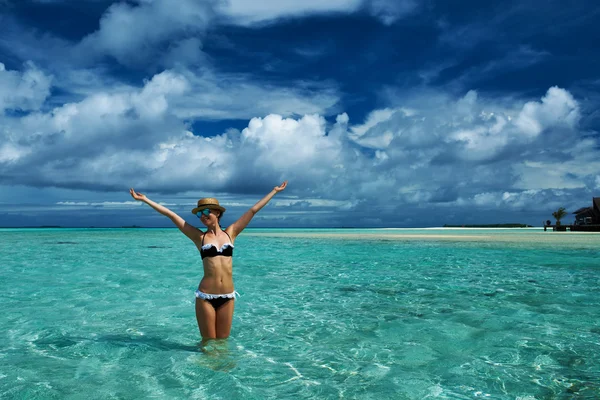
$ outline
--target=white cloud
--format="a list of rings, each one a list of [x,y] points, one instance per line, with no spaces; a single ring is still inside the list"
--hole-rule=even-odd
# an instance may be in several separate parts
[[[207,120],[226,119],[249,119],[274,113],[286,116],[316,113],[327,114],[336,107],[339,100],[338,88],[330,84],[313,82],[296,82],[288,86],[279,86],[255,81],[248,75],[219,73],[207,68],[195,72],[178,65],[177,68],[165,70],[155,75],[141,88],[123,84],[108,77],[101,71],[85,69],[78,69],[63,73],[54,80],[55,86],[72,94],[54,98],[54,102],[60,102],[59,107],[66,103],[77,103],[101,93],[113,95],[131,93],[138,99],[136,106],[139,112],[161,112],[167,99],[173,116],[186,120],[199,118]]]
[[[132,102],[135,106],[136,110],[143,116],[151,118],[159,117],[167,111],[168,105],[167,99],[168,97],[174,100],[183,94],[189,91],[190,87],[189,83],[183,76],[166,71],[153,77],[144,87],[139,94],[132,95]]]
[[[128,66],[139,66],[148,63],[165,67],[173,67],[179,64],[187,65],[206,64],[207,59],[202,50],[206,30],[214,24],[225,23],[248,25],[272,22],[282,18],[299,17],[314,14],[341,13],[354,13],[365,9],[386,24],[390,24],[414,11],[418,7],[414,0],[391,1],[387,0],[332,0],[325,2],[318,0],[270,0],[255,2],[240,0],[216,1],[179,0],[174,8],[171,0],[142,0],[134,5],[124,2],[113,3],[100,18],[98,30],[88,35],[77,45],[72,55],[82,63],[89,63],[98,57],[107,55]]]
[[[293,0],[267,0],[259,2],[252,2],[244,0],[231,0],[221,3],[219,11],[230,18],[233,22],[243,25],[271,22],[281,18],[300,17],[312,14],[343,13],[354,13],[365,9],[373,16],[381,20],[384,24],[389,25],[404,17],[413,13],[418,7],[418,2],[414,0],[332,0],[328,1],[310,0],[299,1]]]
[[[176,8],[171,1],[165,0],[148,1],[142,0],[135,7],[124,2],[114,3],[109,7],[100,20],[99,29],[82,40],[77,50],[81,57],[98,53],[110,55],[123,64],[127,65],[143,63],[150,58],[161,54],[166,42],[176,43],[171,52],[180,52],[177,47],[187,47],[201,44],[197,42],[189,42],[189,39],[204,32],[213,16],[212,5],[211,1],[178,0]],[[178,44],[180,40],[184,41]]]
[[[254,2],[243,0],[208,0],[204,1],[190,0],[178,0],[175,8],[171,0],[138,0],[134,2],[113,2],[100,17],[98,29],[75,43],[61,37],[27,28],[12,18],[3,19],[3,34],[0,38],[0,46],[9,49],[10,53],[24,60],[33,60],[42,65],[52,66],[53,72],[68,75],[72,69],[98,69],[106,57],[128,67],[154,71],[158,68],[174,68],[180,65],[188,67],[210,67],[210,60],[203,50],[208,30],[217,25],[230,24],[248,25],[258,23],[274,22],[281,18],[298,17],[315,14],[342,13],[349,14],[366,11],[388,24],[408,15],[416,8],[414,0],[334,0],[326,2],[314,0],[299,1],[289,0]],[[323,47],[296,50],[310,57],[322,53]]]
[[[376,125],[382,122],[389,120],[393,116],[396,111],[388,108],[383,108],[385,109],[372,111],[367,117],[367,119],[364,124],[355,126],[352,128],[352,132],[358,137],[363,136],[368,130],[372,128]]]
[[[329,208],[346,209],[350,209],[357,202],[348,201],[344,201],[324,199],[314,199],[307,198],[300,200],[278,200],[274,201],[274,207],[291,207],[299,205],[306,205],[310,207],[320,207]]]
[[[544,196],[539,190],[532,189],[518,192],[505,192],[502,194],[503,206],[506,207],[506,206],[511,207],[515,209],[522,209],[533,208],[542,201]]]
[[[323,157],[331,159],[335,159],[339,150],[339,145],[336,141],[326,137],[325,120],[317,115],[306,115],[299,120],[291,119],[285,119],[278,115],[270,115],[264,118],[253,118],[247,127],[242,132],[242,139],[245,144],[249,144],[260,151],[260,158],[255,159],[257,163],[271,167],[287,166],[285,168],[309,168],[313,167],[312,163]]]
[[[162,55],[162,65],[169,68],[176,67],[180,65],[204,65],[208,64],[207,58],[206,54],[202,51],[203,42],[200,38],[193,37],[184,39],[172,45],[164,55]]]
[[[587,193],[600,188],[598,142],[592,134],[585,138],[579,127],[580,105],[569,91],[553,86],[539,99],[488,98],[471,90],[461,97],[435,91],[395,91],[381,109],[371,111],[361,122],[342,112],[333,123],[327,119],[338,109],[339,89],[331,83],[297,81],[282,87],[258,81],[250,75],[220,73],[203,52],[207,30],[214,24],[232,23],[248,25],[310,14],[369,12],[388,25],[417,11],[417,1],[360,0],[251,2],[235,0],[229,2],[182,0],[174,7],[166,0],[113,3],[99,21],[99,29],[77,44],[45,34],[16,29],[16,21],[7,21],[0,45],[17,58],[37,57],[20,71],[9,71],[0,63],[0,174],[4,183],[108,191],[139,185],[166,193],[199,189],[227,194],[254,193],[289,178],[295,199],[275,203],[291,213],[306,206],[350,210],[362,204],[391,213],[408,205],[416,215],[426,207],[536,207],[549,192]],[[525,46],[468,74],[472,80],[483,74],[530,64],[548,55]],[[103,70],[107,58],[143,71],[160,71],[136,87],[117,81]],[[210,138],[196,136],[190,131],[197,120],[250,119],[245,130],[229,130]],[[134,207],[126,202],[86,202],[64,196],[73,200],[51,203],[59,206]],[[464,46],[474,31],[484,33],[476,41],[491,37],[484,25],[476,25],[448,37]],[[294,50],[306,56],[318,56],[324,48],[303,47]],[[50,97],[52,90],[61,94]]]
[[[553,161],[551,157],[546,159],[542,158],[537,161],[525,161],[514,165],[513,168],[519,177],[518,181],[515,182],[514,187],[520,189],[570,189],[585,188],[588,177],[592,179],[597,171],[600,170],[600,161],[582,159],[564,160],[559,163]]]
[[[65,206],[85,206],[96,207],[119,208],[123,207],[127,208],[134,207],[140,207],[143,203],[136,201],[130,201],[118,202],[114,201],[94,202],[82,202],[64,201],[60,201],[55,203],[58,205]]]
[[[209,118],[250,118],[258,112],[267,114],[270,109],[284,113],[304,112],[320,112],[336,100],[335,96],[324,97],[320,106],[319,100],[311,101],[308,93],[295,93],[291,90],[269,93],[267,88],[248,84],[244,87],[228,90],[226,86],[212,91],[198,90],[200,85],[207,85],[192,75],[166,71],[156,75],[140,89],[120,87],[112,92],[98,92],[86,97],[81,101],[64,104],[47,113],[36,112],[21,118],[7,118],[0,133],[6,140],[0,148],[0,161],[13,163],[29,155],[31,161],[46,162],[58,154],[67,154],[77,160],[87,160],[86,173],[94,171],[115,171],[126,163],[119,158],[118,148],[127,152],[132,149],[124,158],[144,157],[135,151],[156,146],[160,148],[155,157],[159,162],[169,151],[168,145],[180,152],[177,141],[173,142],[172,138],[180,138],[184,142],[190,139],[182,133],[186,130],[184,120],[200,117]],[[116,148],[107,152],[106,160],[93,159],[94,155],[102,154],[109,148]],[[253,101],[254,96],[263,98],[263,101]],[[215,158],[210,154],[206,154],[209,160]],[[193,157],[192,161],[197,162],[199,157]],[[64,177],[68,183],[69,172]],[[105,177],[97,182],[106,182]],[[76,155],[83,149],[81,156]],[[64,162],[55,161],[58,165]]]
[[[362,123],[352,124],[348,114],[340,114],[333,125],[318,113],[289,118],[273,113],[251,119],[243,131],[230,130],[211,138],[194,136],[182,115],[207,111],[182,109],[185,100],[195,92],[195,78],[185,73],[166,71],[155,76],[141,88],[121,88],[111,93],[101,92],[46,112],[38,111],[22,117],[0,116],[0,172],[8,182],[30,185],[124,191],[130,187],[173,193],[194,190],[212,193],[246,193],[269,190],[283,179],[290,179],[290,195],[299,196],[292,200],[278,199],[278,210],[288,206],[291,213],[308,206],[346,212],[364,204],[390,214],[403,207],[411,207],[415,213],[426,204],[442,207],[507,207],[515,210],[541,202],[546,190],[589,190],[598,185],[597,143],[593,139],[580,137],[577,126],[577,103],[569,93],[561,89],[552,88],[540,102],[495,101],[472,92],[461,98],[440,95],[425,103],[415,96],[413,101],[397,102],[382,110],[373,110]],[[544,128],[535,135],[525,133],[515,122],[523,112]],[[568,129],[572,138],[570,146],[556,146],[552,131]],[[95,207],[120,207],[120,201],[113,205],[88,202]],[[59,203],[64,206],[85,206],[74,201]],[[552,162],[555,156],[564,159],[559,165]]]
[[[540,102],[529,102],[524,105],[515,122],[515,124],[520,130],[524,134],[528,136],[537,136],[546,128],[551,126],[564,125],[569,128],[573,128],[579,121],[579,105],[568,91],[557,87],[551,87]]]
[[[524,190],[522,191],[496,191],[477,193],[470,197],[460,197],[455,201],[445,204],[444,207],[454,207],[458,206],[465,207],[476,207],[479,213],[487,209],[496,213],[500,210],[512,211],[527,210],[532,210],[540,209],[540,204],[548,205],[548,193],[538,190]],[[555,197],[551,202],[551,207],[553,207],[557,200]]]
[[[318,0],[306,0],[302,1],[292,0],[268,0],[257,2],[242,0],[230,0],[222,3],[220,11],[237,23],[244,25],[275,20],[281,18],[303,16],[310,14],[340,12],[354,12],[361,6],[362,0],[331,0],[326,2]]]
[[[360,144],[369,145],[371,140],[371,148],[386,149],[393,140],[401,141],[403,148],[436,147],[434,143],[442,141],[448,145],[444,150],[443,158],[456,158],[468,161],[479,161],[490,160],[512,148],[521,148],[534,145],[543,131],[560,130],[563,138],[565,131],[576,132],[579,116],[579,106],[570,93],[563,89],[552,86],[540,101],[531,101],[524,104],[515,101],[480,99],[475,91],[470,91],[462,98],[454,99],[442,94],[429,92],[424,95],[412,94],[402,99],[391,97],[391,103],[403,103],[403,107],[382,109],[371,113],[364,124],[354,128],[356,134],[353,138]]]
[[[295,87],[277,87],[272,85],[251,82],[247,77],[241,75],[219,74],[206,70],[199,74],[183,70],[179,72],[186,79],[191,89],[185,94],[174,101],[174,114],[181,118],[226,119],[250,119],[257,116],[265,116],[272,113],[286,116],[293,115],[302,115],[316,113],[325,113],[337,104],[339,97],[336,88],[326,84],[314,84],[298,82]]]
[[[385,25],[390,25],[398,20],[411,14],[417,9],[419,4],[416,0],[371,0],[367,2],[367,6],[372,15],[378,17]]]
[[[12,109],[26,111],[39,109],[50,94],[50,88],[52,80],[52,76],[47,75],[36,67],[34,64],[29,62],[25,64],[25,69],[23,72],[6,70],[4,63],[0,63],[0,114],[8,109]]]
[[[495,208],[499,206],[500,200],[497,193],[491,193],[485,192],[487,193],[481,193],[477,194],[473,197],[473,201],[475,205],[480,206],[491,206]]]
[[[27,148],[14,144],[10,143],[6,143],[0,146],[0,163],[9,163],[17,160],[26,155],[30,152]]]

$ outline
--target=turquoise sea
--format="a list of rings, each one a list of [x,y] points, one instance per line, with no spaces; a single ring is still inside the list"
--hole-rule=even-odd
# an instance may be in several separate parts
[[[0,229],[0,399],[521,399],[600,399],[600,234],[545,232],[540,229],[388,229],[358,230],[247,229],[235,242],[234,277],[238,293],[231,338],[201,346],[194,311],[194,291],[202,275],[201,258],[192,243],[176,229]]]

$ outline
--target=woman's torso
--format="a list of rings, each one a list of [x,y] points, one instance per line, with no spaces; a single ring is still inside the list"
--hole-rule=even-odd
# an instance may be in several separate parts
[[[204,275],[199,285],[198,289],[204,293],[217,294],[221,294],[230,293],[234,291],[232,275],[232,262],[233,242],[229,236],[225,231],[220,231],[216,236],[212,233],[205,233],[200,243],[195,243],[201,254],[203,263]]]

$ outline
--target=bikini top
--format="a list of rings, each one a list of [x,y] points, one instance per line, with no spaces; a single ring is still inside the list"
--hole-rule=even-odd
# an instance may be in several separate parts
[[[208,244],[204,245],[204,236],[203,234],[201,247],[200,252],[202,260],[207,257],[223,256],[228,257],[232,257],[234,245],[230,242],[226,243],[222,245],[221,249],[218,249],[215,244]],[[225,232],[230,239],[231,242],[230,236]]]

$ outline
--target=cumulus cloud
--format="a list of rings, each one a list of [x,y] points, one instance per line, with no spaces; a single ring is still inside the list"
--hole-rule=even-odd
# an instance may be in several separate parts
[[[554,206],[571,205],[600,188],[598,139],[579,124],[590,103],[557,86],[529,99],[488,97],[474,90],[456,96],[442,90],[397,91],[381,100],[382,106],[359,119],[339,108],[340,88],[328,82],[287,81],[286,86],[262,81],[254,75],[219,71],[204,52],[208,30],[230,24],[253,26],[299,16],[333,13],[367,13],[390,25],[420,9],[417,1],[358,0],[253,2],[180,0],[175,8],[169,0],[139,0],[113,3],[101,17],[96,31],[77,41],[21,28],[16,19],[4,19],[0,45],[13,59],[34,59],[19,70],[9,70],[0,63],[0,184],[45,188],[60,188],[70,195],[51,200],[53,209],[141,209],[138,203],[105,198],[92,201],[72,194],[85,189],[108,196],[133,186],[173,197],[194,191],[218,193],[233,209],[253,204],[254,195],[271,189],[283,179],[290,179],[290,188],[274,202],[273,214],[264,217],[284,220],[302,215],[304,223],[320,224],[321,217],[334,210],[338,222],[351,220],[357,209],[375,213],[367,218],[373,223],[429,224],[451,215],[471,215],[470,210],[494,216],[498,209],[534,211],[542,204]],[[466,70],[458,81],[464,88],[484,76],[529,65],[548,55],[529,47],[517,47],[502,57]],[[441,42],[467,48],[491,37],[495,30],[479,23],[467,27],[441,31]],[[233,119],[249,121],[243,129],[225,129],[217,136],[203,137],[195,122]],[[305,57],[317,57],[323,50],[300,46],[295,52]],[[424,77],[431,80],[444,72],[437,67]],[[179,198],[165,204],[183,207]],[[3,203],[10,189],[0,188]],[[567,205],[547,200],[558,196]],[[317,211],[307,216],[306,209]]]
[[[394,137],[393,129],[394,129],[393,123],[389,123],[397,110],[387,109],[377,110],[373,111],[367,116],[367,120],[363,124],[352,127],[352,134],[350,137],[356,142],[365,147],[377,149],[383,149],[387,148]]]
[[[598,161],[594,151],[587,150],[586,156],[594,156],[594,160],[588,159],[581,159],[576,156],[569,159],[564,160],[559,163],[553,161],[553,157],[545,158],[541,157],[536,161],[525,161],[514,166],[514,169],[519,178],[514,185],[515,188],[524,189],[573,189],[584,188],[591,191],[595,189],[594,180],[594,175],[600,168],[600,161]]]
[[[252,25],[276,21],[282,18],[301,17],[312,14],[343,13],[354,13],[365,9],[386,24],[390,24],[414,11],[417,5],[414,0],[391,1],[385,0],[334,0],[326,2],[315,0],[296,1],[294,0],[251,2],[240,0],[216,1],[179,0],[175,8],[169,0],[141,0],[136,3],[115,2],[105,11],[100,20],[98,29],[81,40],[70,53],[71,58],[75,57],[82,64],[89,65],[101,57],[108,56],[126,66],[139,68],[148,65],[171,68],[179,64],[188,65],[207,65],[207,58],[202,49],[207,29],[216,24]]]
[[[326,165],[339,156],[340,147],[338,142],[334,139],[326,136],[325,120],[317,115],[307,115],[297,120],[293,119],[285,119],[278,115],[270,115],[264,118],[253,118],[241,134],[241,138],[243,145],[252,147],[261,157],[256,159],[256,164],[275,169],[283,166],[292,170],[305,169],[323,170]],[[320,163],[314,165],[319,159],[324,160]]]
[[[39,109],[50,94],[50,89],[52,80],[52,76],[47,75],[36,67],[33,63],[29,62],[25,64],[24,72],[7,70],[4,64],[0,62],[0,113],[10,109],[24,111],[35,110]]]
[[[563,89],[556,87],[551,87],[543,98],[541,102],[529,102],[524,105],[515,122],[515,124],[523,134],[530,136],[537,136],[545,129],[551,126],[563,125],[568,128],[572,128],[579,122],[579,107],[577,103],[570,93]]]
[[[536,146],[539,139],[543,142],[559,130],[562,138],[568,132],[575,133],[579,118],[579,105],[568,91],[557,87],[551,87],[540,101],[530,101],[525,103],[480,99],[476,91],[469,91],[464,97],[456,99],[443,95],[428,93],[426,101],[417,95],[415,99],[394,101],[408,103],[396,109],[389,108],[372,112],[364,125],[355,128],[356,142],[368,141],[381,144],[375,148],[384,148],[394,141],[401,142],[403,148],[436,148],[435,143],[443,143],[445,146],[438,146],[437,162],[446,162],[456,160],[480,162],[493,160],[501,154],[504,159],[521,157],[520,151],[526,146]],[[547,145],[541,143],[542,148]]]
[[[325,83],[319,84],[307,82],[299,82],[293,87],[278,87],[267,83],[263,84],[251,82],[245,75],[225,74],[218,74],[208,70],[193,73],[188,70],[182,70],[178,73],[187,81],[191,89],[173,102],[174,114],[181,118],[226,119],[250,119],[256,116],[265,116],[271,113],[287,116],[317,113],[325,113],[336,105],[339,99],[338,90],[333,86]]]
[[[209,100],[195,97],[196,77],[183,71],[164,71],[146,82],[142,88],[123,87],[111,92],[99,92],[47,111],[41,109],[23,116],[5,115],[0,118],[0,173],[5,183],[56,187],[122,191],[131,186],[166,193],[179,193],[192,190],[236,194],[263,193],[285,178],[293,182],[287,194],[298,197],[278,204],[281,218],[292,218],[293,213],[308,208],[345,213],[362,206],[379,210],[381,222],[403,210],[404,223],[416,223],[405,212],[415,215],[427,205],[437,208],[431,215],[438,215],[450,207],[491,209],[496,206],[517,210],[533,206],[552,190],[575,190],[584,193],[598,186],[596,142],[578,131],[579,103],[568,91],[553,86],[540,100],[522,101],[484,98],[472,91],[459,98],[444,94],[429,96],[425,102],[417,96],[391,102],[389,107],[373,111],[362,121],[354,121],[347,113],[340,113],[333,122],[318,113],[287,116],[274,113],[252,118],[242,131],[228,130],[211,138],[194,135],[186,121],[189,116],[209,115]],[[571,137],[569,146],[557,146],[556,137]],[[227,106],[212,103],[216,114]],[[63,206],[85,206],[64,201]],[[557,157],[562,160],[559,166],[552,164]],[[250,109],[238,113],[248,116]]]
[[[200,41],[191,40],[204,32],[213,16],[213,1],[178,0],[176,8],[171,1],[160,0],[152,1],[142,0],[136,6],[125,2],[114,3],[109,7],[100,20],[99,29],[82,40],[77,50],[81,57],[96,53],[105,54],[113,57],[123,65],[135,65],[145,62],[167,50],[169,54],[177,53],[181,54],[183,49],[196,47],[195,51],[199,51],[197,47],[201,45]]]
[[[415,0],[334,0],[326,2],[314,0],[298,1],[293,0],[253,2],[242,0],[208,0],[204,1],[188,0],[179,0],[175,8],[171,0],[138,0],[113,2],[100,17],[97,29],[76,42],[48,33],[26,27],[16,19],[9,16],[3,19],[3,35],[0,39],[0,47],[22,60],[33,60],[44,65],[52,65],[55,71],[66,68],[93,69],[100,63],[113,60],[128,68],[155,72],[163,68],[173,68],[179,65],[208,68],[211,59],[203,51],[208,31],[214,27],[232,24],[245,26],[275,22],[282,18],[303,17],[307,15],[341,13],[347,14],[366,12],[388,24],[412,13],[417,7]],[[308,57],[314,56],[315,48],[297,50]]]
[[[534,210],[541,203],[548,201],[548,194],[541,190],[535,190],[514,191],[498,191],[477,193],[471,197],[461,197],[446,206],[455,206],[459,205],[470,206],[476,206],[478,210],[488,210],[492,211],[499,210],[509,210],[512,212],[523,209],[528,210]]]
[[[179,0],[175,8],[169,0],[141,0],[136,3],[118,2],[111,5],[101,17],[98,30],[86,36],[75,48],[72,55],[84,64],[106,55],[129,67],[142,67],[146,64],[168,67],[173,67],[179,64],[190,65],[205,65],[207,58],[202,50],[206,30],[217,24],[253,25],[277,21],[282,18],[301,17],[312,14],[343,13],[354,13],[365,9],[372,15],[380,19],[386,24],[390,24],[413,11],[417,7],[414,0],[391,1],[385,0],[333,0],[325,2],[316,0],[295,1],[287,0],[252,2],[240,0],[216,1]]]
[[[88,96],[79,102],[67,103],[48,112],[33,112],[22,117],[5,117],[0,154],[3,172],[12,171],[7,181],[43,186],[50,181],[60,187],[78,187],[115,188],[126,177],[137,175],[137,181],[144,183],[144,175],[151,175],[156,182],[164,182],[164,190],[180,190],[181,186],[195,180],[197,173],[207,168],[217,171],[212,187],[217,188],[237,170],[244,171],[235,160],[242,157],[240,147],[235,151],[228,151],[234,142],[244,147],[263,151],[271,140],[277,152],[263,155],[265,160],[281,162],[281,154],[290,154],[287,146],[292,143],[310,143],[315,137],[293,137],[293,131],[312,135],[317,124],[324,125],[322,117],[308,115],[299,121],[285,120],[280,116],[253,119],[249,127],[240,134],[225,134],[212,138],[201,138],[188,131],[184,119],[194,115],[210,115],[209,107],[217,111],[220,105],[209,98],[196,102],[195,109],[183,109],[194,82],[180,74],[167,71],[156,75],[140,89],[121,89],[111,93],[101,92]],[[287,101],[276,96],[271,101],[280,100],[280,107],[287,107],[292,100],[292,108],[303,109],[302,100],[295,104],[291,93],[283,93],[291,96]],[[307,147],[306,152],[297,162],[312,162],[313,153]],[[252,108],[236,111],[240,115],[250,116]],[[38,174],[22,167],[37,164]],[[287,129],[288,134],[277,139],[278,129]],[[328,148],[323,148],[319,153],[323,157]],[[309,110],[315,106],[305,100]],[[267,97],[267,91],[258,92]],[[289,142],[280,142],[284,136]]]

